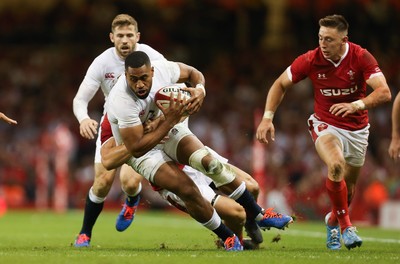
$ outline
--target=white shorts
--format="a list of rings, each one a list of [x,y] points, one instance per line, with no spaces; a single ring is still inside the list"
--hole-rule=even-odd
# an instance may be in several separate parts
[[[178,161],[176,153],[178,144],[183,137],[194,134],[188,129],[187,123],[179,123],[172,128],[168,133],[168,137],[163,144],[159,144],[154,148],[139,158],[132,157],[127,163],[129,165],[137,172],[152,183],[154,183],[154,176],[162,164],[169,161]],[[211,181],[211,179],[191,167],[185,166],[190,174],[194,177],[201,175],[201,178],[208,178],[208,185]],[[206,147],[214,156],[222,162],[226,163],[228,160],[218,154],[213,150],[207,147]]]
[[[164,144],[164,150],[173,160],[177,161],[177,154],[176,156],[177,148],[178,144],[182,138],[189,135],[193,135],[192,131],[189,129],[187,123],[178,123],[170,130]]]
[[[131,166],[134,170],[145,178],[152,183],[154,183],[154,176],[162,164],[173,160],[163,151],[164,146],[163,144],[159,144],[144,155],[138,158],[132,157],[128,160],[127,164]]]
[[[333,134],[339,139],[341,143],[344,156],[346,163],[352,166],[357,167],[361,167],[364,163],[367,150],[369,133],[369,124],[364,128],[359,130],[353,131],[343,129],[330,125],[319,120],[312,114],[308,120],[309,131],[312,138],[315,144],[320,136],[327,134]]]

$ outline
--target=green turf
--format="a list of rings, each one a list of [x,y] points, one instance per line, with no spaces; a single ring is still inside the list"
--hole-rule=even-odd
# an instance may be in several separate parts
[[[71,211],[66,214],[61,214],[30,212],[9,212],[0,219],[0,263],[9,263],[13,264],[26,263],[128,263],[136,264],[145,263],[158,263],[162,264],[175,263],[199,263],[203,264],[224,263],[240,263],[244,264],[261,263],[269,264],[278,263],[282,264],[287,263],[305,264],[310,263],[400,263],[400,230],[387,230],[369,227],[359,227],[359,234],[364,240],[362,247],[349,251],[343,247],[340,251],[328,251],[325,247],[325,235],[323,223],[308,223],[296,222],[289,229],[282,231],[276,229],[264,232],[264,242],[260,250],[240,252],[226,252],[214,246],[215,235],[190,218],[170,212],[146,212],[142,209],[136,216],[134,224],[127,230],[121,233],[116,231],[114,227],[115,216],[119,213],[115,211],[104,211],[97,222],[92,239],[91,248],[78,249],[71,246],[74,239],[81,226],[83,211]],[[281,239],[277,242],[271,242],[278,234]]]

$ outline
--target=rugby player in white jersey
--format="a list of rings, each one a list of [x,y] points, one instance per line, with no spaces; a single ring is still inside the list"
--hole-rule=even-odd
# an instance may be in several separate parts
[[[264,210],[256,202],[254,198],[246,188],[246,184],[239,179],[230,165],[217,159],[189,129],[186,122],[177,122],[178,119],[171,117],[169,110],[154,102],[154,94],[159,88],[176,83],[187,82],[196,87],[183,88],[191,93],[192,97],[184,102],[185,106],[182,111],[191,114],[196,113],[200,108],[205,96],[204,77],[201,72],[190,66],[180,63],[161,60],[151,62],[147,54],[138,50],[128,55],[125,61],[125,75],[121,76],[111,92],[106,107],[108,117],[112,127],[112,131],[118,145],[125,144],[129,153],[133,156],[127,163],[152,183],[174,193],[183,200],[190,214],[200,222],[205,218],[215,223],[215,217],[210,218],[213,210],[200,212],[196,211],[198,206],[194,205],[193,201],[184,196],[186,187],[182,187],[181,178],[189,178],[177,168],[176,162],[190,166],[211,178],[216,186],[227,195],[243,206],[246,212],[246,221],[254,221],[263,229],[275,228],[284,229],[288,224],[293,222],[292,217],[276,213],[271,210]],[[159,123],[156,130],[144,134],[144,125],[148,120],[157,119]],[[206,225],[212,230],[224,241],[229,238]],[[168,138],[164,143],[159,143],[168,133]],[[162,111],[164,119],[159,117]],[[237,248],[235,242],[232,248]],[[181,101],[179,96],[177,102]],[[178,103],[174,102],[174,106]]]
[[[73,111],[80,124],[80,132],[81,136],[87,139],[94,139],[97,135],[98,123],[88,115],[88,104],[101,87],[106,102],[109,93],[116,82],[117,78],[124,72],[124,61],[127,55],[136,50],[140,50],[144,52],[152,59],[165,59],[164,56],[149,46],[138,42],[140,38],[140,34],[136,20],[127,14],[118,14],[112,22],[111,27],[110,39],[114,46],[107,49],[94,60],[89,67],[85,76],[73,101]],[[97,137],[94,164],[95,175],[93,184],[88,193],[85,204],[83,224],[74,244],[77,247],[85,247],[89,246],[92,235],[92,230],[95,223],[103,208],[104,201],[113,183],[116,174],[116,170],[106,170],[101,163],[100,148],[100,138]],[[126,194],[127,198],[116,223],[117,230],[121,231],[128,226],[126,223],[130,223],[133,219],[136,208],[139,203],[142,177],[140,175],[132,176],[136,174],[128,165],[122,165],[120,172],[120,178],[125,187],[123,190]]]
[[[234,232],[242,242],[244,250],[248,250],[259,249],[260,241],[243,237],[243,228],[246,218],[246,214],[244,208],[232,199],[222,195],[218,192],[210,179],[200,172],[190,167],[179,164],[179,168],[192,179],[199,189],[202,195],[216,210],[218,214],[224,220],[224,224]],[[117,146],[113,137],[110,124],[106,114],[101,124],[101,152],[102,162],[105,167],[110,170],[119,167],[130,159],[131,156],[124,145]],[[183,201],[175,194],[171,192],[154,185],[152,185],[153,190],[159,193],[161,197],[171,205],[182,211],[187,213],[186,207]],[[257,182],[249,175],[237,169],[237,176],[246,182],[246,186],[258,186]],[[145,134],[155,129],[151,122],[147,122],[144,127]],[[223,247],[223,240],[218,240],[216,244]],[[222,161],[227,162],[226,159],[214,153]]]

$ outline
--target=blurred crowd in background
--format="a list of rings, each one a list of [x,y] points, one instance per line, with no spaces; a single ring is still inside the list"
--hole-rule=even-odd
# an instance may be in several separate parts
[[[299,54],[318,46],[318,19],[326,15],[337,13],[345,16],[350,24],[349,40],[367,48],[376,57],[395,96],[400,86],[400,37],[398,29],[400,22],[400,2],[396,0],[281,0],[117,0],[113,1],[93,0],[2,0],[0,4],[0,111],[19,122],[16,127],[0,122],[0,194],[10,208],[52,208],[57,196],[67,197],[67,208],[82,208],[86,194],[93,181],[93,165],[95,142],[83,139],[79,134],[79,125],[72,112],[72,100],[92,60],[112,44],[108,36],[112,19],[119,13],[128,13],[137,19],[142,41],[164,54],[167,59],[184,62],[201,70],[206,78],[207,97],[200,113],[191,117],[190,126],[202,141],[249,173],[253,173],[253,161],[259,157],[253,155],[254,133],[258,122],[256,113],[262,111],[269,86]],[[266,202],[284,212],[294,213],[304,219],[321,219],[329,209],[325,185],[326,169],[317,156],[307,129],[306,120],[313,111],[313,96],[309,81],[303,81],[288,92],[275,117],[276,141],[265,147],[265,174],[263,181]],[[377,224],[380,206],[387,200],[400,200],[400,164],[392,163],[387,153],[391,130],[391,104],[370,111],[370,146],[352,209],[353,219]],[[99,120],[105,97],[99,92],[89,105],[90,116]],[[150,189],[144,188],[144,206],[161,208],[165,206]],[[106,206],[120,205],[122,196],[117,179],[107,199]]]

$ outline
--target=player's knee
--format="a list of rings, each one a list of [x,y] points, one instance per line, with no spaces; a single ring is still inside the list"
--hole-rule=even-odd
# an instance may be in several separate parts
[[[256,200],[259,194],[259,190],[260,191],[258,182],[251,178],[252,179],[248,180],[245,181],[247,190],[252,194]]]
[[[101,197],[105,197],[108,193],[111,188],[112,184],[114,180],[114,172],[106,171],[108,172],[103,172],[101,173],[102,174],[96,175],[93,186],[93,190],[95,194]]]
[[[334,180],[341,180],[343,179],[343,175],[344,171],[345,163],[344,161],[339,161],[339,160],[337,161],[333,161],[330,165],[329,163],[328,169],[328,173],[332,176]]]
[[[210,177],[214,182],[217,187],[227,184],[231,182],[235,179],[235,175],[231,168],[222,163],[209,152],[205,147],[196,151],[190,156],[189,161],[189,165]]]
[[[142,178],[143,177],[136,173],[132,174],[127,174],[121,175],[120,179],[123,190],[128,193],[135,193],[138,189],[141,183]]]

